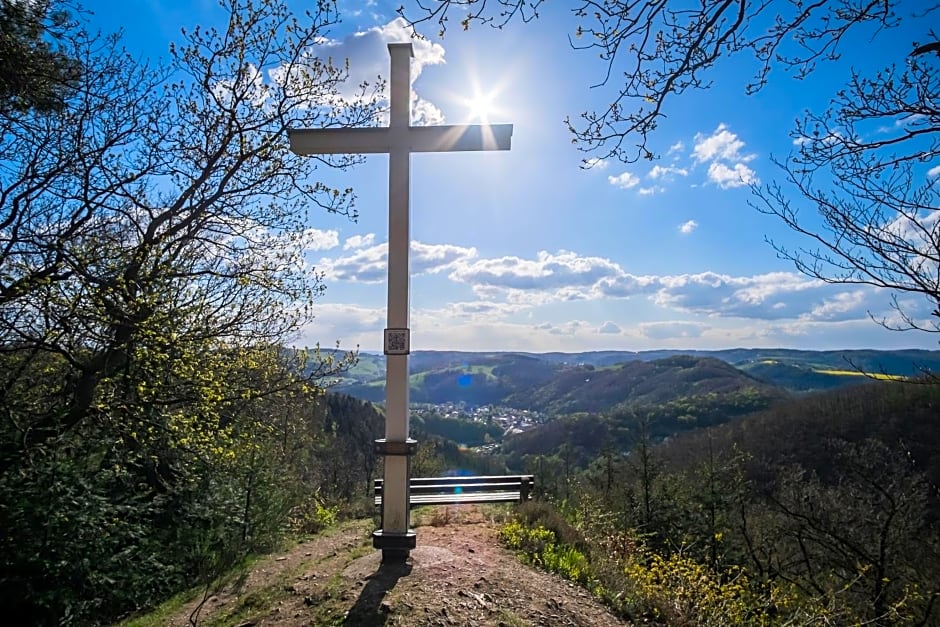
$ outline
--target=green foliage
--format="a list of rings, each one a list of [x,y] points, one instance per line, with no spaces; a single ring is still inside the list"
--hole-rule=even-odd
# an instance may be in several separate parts
[[[351,193],[305,182],[317,165],[289,154],[284,140],[287,127],[356,124],[371,119],[375,103],[369,92],[350,107],[309,107],[338,95],[346,70],[307,56],[336,18],[335,5],[324,1],[300,23],[280,0],[222,2],[232,17],[223,30],[187,28],[166,62],[150,64],[127,57],[117,37],[96,37],[54,15],[56,3],[2,2],[3,46],[24,46],[31,58],[14,69],[21,76],[30,63],[82,68],[76,89],[58,90],[52,66],[48,85],[5,83],[13,54],[0,60],[0,150],[6,163],[0,182],[0,460],[0,596],[6,619],[18,624],[102,623],[194,585],[206,585],[250,552],[274,548],[288,529],[289,513],[311,493],[323,498],[310,517],[315,524],[326,524],[337,515],[337,501],[367,487],[376,463],[370,449],[378,414],[371,408],[330,411],[320,384],[344,368],[350,356],[282,349],[312,317],[312,303],[323,287],[303,260],[309,206],[352,215]],[[68,58],[55,58],[51,27],[62,29]],[[256,80],[255,68],[266,78],[279,67],[286,81]],[[341,167],[355,160],[339,158],[330,163]]]
[[[291,528],[295,533],[304,534],[315,534],[336,524],[341,508],[337,505],[330,506],[323,503],[323,499],[317,495],[312,495],[293,508],[290,517]]]
[[[558,507],[547,501],[541,500],[533,500],[520,505],[517,510],[517,515],[520,521],[528,528],[542,528],[547,530],[562,544],[580,548],[584,548],[584,539],[581,534],[567,519]]]
[[[587,584],[592,580],[590,563],[586,555],[574,547],[558,542],[553,532],[541,526],[530,527],[513,520],[499,529],[499,540],[509,548],[519,552],[522,558],[527,562],[558,574],[580,584]]]
[[[18,115],[32,110],[51,112],[60,110],[70,91],[77,89],[82,70],[79,63],[70,56],[70,38],[76,35],[70,31],[74,26],[64,4],[56,0],[43,0],[31,2],[21,2],[14,0],[1,0],[0,5],[0,115]]]
[[[628,456],[617,452],[612,437],[598,443],[601,454],[584,469],[564,469],[565,443],[556,455],[526,459],[541,485],[565,496],[558,508],[545,502],[531,504],[515,526],[505,528],[503,541],[528,555],[528,560],[581,581],[619,611],[635,618],[672,625],[770,625],[823,624],[922,625],[935,623],[940,599],[940,540],[936,484],[935,406],[940,389],[933,385],[875,384],[801,400],[728,424],[699,430],[658,445],[650,436],[651,413],[634,413],[630,426],[636,438]],[[591,564],[587,576],[581,567],[580,554]]]
[[[616,456],[609,448],[583,472],[576,472],[563,512],[583,536],[595,576],[605,590],[616,591],[608,600],[625,612],[674,624],[840,624],[917,625],[935,622],[940,591],[936,584],[940,570],[940,536],[937,529],[936,484],[929,475],[936,467],[936,440],[927,435],[935,428],[937,387],[905,384],[873,385],[808,399],[723,426],[698,431],[658,445],[641,438],[628,456]]]
[[[771,584],[762,587],[751,581],[743,568],[733,567],[717,573],[710,568],[676,552],[666,557],[654,552],[643,550],[633,556],[624,569],[627,603],[633,605],[635,613],[650,615],[670,625],[722,626],[782,625],[791,624],[792,612],[798,601],[788,587]],[[805,613],[806,609],[801,607],[800,612]]]
[[[7,457],[10,468],[0,475],[0,524],[7,531],[0,540],[0,602],[12,617],[39,624],[97,619],[152,605],[181,589],[209,583],[249,553],[275,548],[292,523],[303,532],[315,532],[334,523],[349,479],[362,486],[368,483],[361,466],[353,466],[341,490],[309,461],[320,457],[319,444],[330,442],[339,450],[371,449],[371,439],[333,433],[327,424],[343,423],[342,431],[356,420],[333,413],[327,421],[322,395],[299,384],[277,392],[271,385],[290,375],[272,363],[265,366],[261,353],[237,361],[229,354],[215,365],[221,381],[207,387],[214,392],[202,397],[197,414],[193,407],[144,414],[111,410],[109,417],[123,416],[124,422],[83,423],[53,443],[31,448],[27,459]],[[263,398],[242,398],[228,388],[250,375]]]
[[[864,383],[866,379],[853,378],[849,376],[821,372],[808,365],[800,363],[792,364],[775,360],[760,360],[740,366],[742,370],[762,380],[771,381],[780,386],[795,392],[804,393],[823,390],[833,389],[847,385],[852,385]]]
[[[162,503],[146,495],[125,465],[111,464],[92,469],[59,451],[37,451],[28,466],[0,475],[0,524],[5,530],[2,541],[0,601],[9,616],[31,617],[29,621],[42,624],[113,611],[114,607],[131,602],[151,603],[179,585],[182,573],[179,564],[167,563],[159,537],[148,535],[147,521],[159,510]],[[87,443],[72,441],[83,454],[96,454]]]

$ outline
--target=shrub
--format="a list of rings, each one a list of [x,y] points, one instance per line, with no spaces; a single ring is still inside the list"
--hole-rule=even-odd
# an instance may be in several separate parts
[[[583,552],[587,550],[587,545],[581,532],[570,523],[559,509],[551,503],[546,501],[529,501],[522,504],[518,509],[519,518],[527,527],[534,528],[541,527],[552,532],[557,541],[577,548]]]
[[[340,510],[339,505],[327,505],[317,493],[308,497],[299,505],[292,509],[289,520],[291,528],[296,533],[313,535],[333,525],[337,522]]]
[[[504,525],[499,531],[499,540],[509,548],[518,552],[524,561],[560,575],[572,581],[585,585],[591,584],[594,580],[590,563],[587,556],[575,547],[559,542],[554,532],[542,526],[528,527],[517,520]]]
[[[624,568],[628,600],[635,611],[652,616],[670,625],[685,626],[767,626],[787,623],[798,598],[792,591],[772,584],[756,584],[749,579],[743,568],[733,567],[719,573],[679,553],[664,557],[652,551],[645,550]]]

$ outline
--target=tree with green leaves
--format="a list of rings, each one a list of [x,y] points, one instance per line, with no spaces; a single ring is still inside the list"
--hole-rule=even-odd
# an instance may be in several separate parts
[[[153,396],[146,386],[120,390],[114,379],[144,368],[148,377],[167,370],[165,361],[200,359],[187,350],[198,345],[217,350],[281,342],[312,317],[311,302],[323,289],[318,274],[305,271],[303,255],[309,206],[352,215],[351,193],[309,183],[318,165],[345,166],[353,159],[301,160],[288,153],[287,128],[357,125],[372,118],[375,93],[367,90],[352,104],[339,96],[346,70],[316,56],[316,40],[337,17],[327,2],[304,24],[298,23],[280,2],[224,2],[231,17],[226,33],[197,28],[186,33],[184,45],[172,47],[170,64],[154,69],[136,62],[118,48],[118,41],[78,37],[73,55],[87,68],[82,91],[59,112],[11,114],[0,119],[5,166],[0,181],[0,344],[19,368],[8,371],[4,390],[13,390],[29,362],[53,360],[66,370],[57,391],[62,407],[23,406],[14,425],[15,438],[25,447],[63,432],[114,402],[147,402],[167,406],[179,399]],[[194,391],[179,389],[181,400]]]
[[[755,94],[772,80],[812,80],[815,69],[845,57],[854,63],[844,85],[835,85],[827,109],[807,112],[790,133],[795,147],[790,156],[778,159],[779,181],[755,189],[755,208],[774,216],[805,239],[806,245],[793,248],[771,242],[777,253],[809,277],[833,283],[869,285],[891,291],[898,318],[877,321],[889,328],[940,332],[940,223],[937,219],[940,157],[940,43],[935,26],[940,4],[915,0],[836,0],[832,2],[716,0],[686,3],[657,0],[577,0],[571,3],[570,42],[602,65],[605,78],[594,88],[608,92],[608,105],[566,120],[575,142],[587,154],[629,162],[659,157],[651,139],[663,124],[674,101],[691,91],[707,89],[731,58],[756,60],[756,72],[742,80],[742,94]],[[414,25],[434,23],[443,35],[455,14],[463,29],[485,24],[501,28],[513,21],[531,21],[550,8],[541,0],[420,0],[399,11]],[[874,58],[863,51],[903,28],[910,43]],[[932,316],[922,315],[904,300],[911,296],[928,301]]]
[[[33,110],[44,112],[61,110],[66,100],[79,87],[82,73],[81,64],[70,53],[71,40],[76,33],[74,19],[64,3],[59,0],[38,0],[32,1],[0,0],[0,114]]]
[[[320,55],[318,44],[338,18],[336,3],[324,1],[299,19],[279,0],[222,0],[228,19],[221,30],[194,27],[170,47],[168,60],[153,65],[133,59],[121,48],[119,37],[88,34],[80,22],[66,24],[57,50],[82,69],[77,88],[56,92],[56,107],[21,104],[0,111],[0,428],[0,604],[25,625],[100,620],[155,601],[178,588],[208,578],[231,559],[269,543],[283,529],[294,498],[314,489],[288,436],[318,423],[295,408],[316,412],[321,381],[342,366],[342,359],[283,348],[313,316],[313,304],[324,285],[304,260],[311,209],[355,216],[352,193],[317,184],[317,169],[349,166],[355,157],[299,158],[288,151],[287,128],[359,126],[374,119],[380,85],[364,85],[356,98],[345,97],[346,68]],[[41,11],[52,5],[23,2],[13,8]],[[41,85],[30,85],[26,92],[46,99]]]

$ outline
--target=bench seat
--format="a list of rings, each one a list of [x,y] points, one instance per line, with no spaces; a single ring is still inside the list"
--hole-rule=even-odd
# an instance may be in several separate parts
[[[523,502],[531,498],[534,481],[533,475],[507,475],[503,476],[437,477],[418,477],[410,479],[410,507],[424,505],[441,505],[471,503]],[[383,480],[378,478],[375,482],[375,506],[381,506],[383,490]]]

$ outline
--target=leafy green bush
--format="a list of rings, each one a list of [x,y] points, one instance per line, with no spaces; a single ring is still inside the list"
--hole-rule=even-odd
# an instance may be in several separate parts
[[[551,532],[560,543],[575,547],[584,552],[587,547],[583,536],[579,530],[568,521],[562,511],[549,501],[528,501],[520,506],[518,510],[519,519],[529,528],[536,528],[541,527]]]
[[[594,579],[590,563],[587,556],[575,547],[559,542],[554,532],[542,526],[530,527],[519,521],[512,521],[503,526],[499,533],[499,539],[505,546],[518,552],[524,561],[558,574],[572,581],[586,585],[591,583]]]
[[[292,510],[290,516],[290,524],[292,531],[302,534],[315,534],[337,523],[340,511],[340,505],[327,505],[319,494],[315,494],[310,496]]]
[[[760,590],[756,593],[743,569],[730,569],[724,573],[716,573],[704,565],[677,553],[665,557],[649,551],[644,551],[624,569],[629,598],[641,613],[648,613],[672,625],[728,626],[773,625],[766,601],[761,593],[773,590]],[[776,599],[774,605],[790,603],[791,599],[785,596]]]

